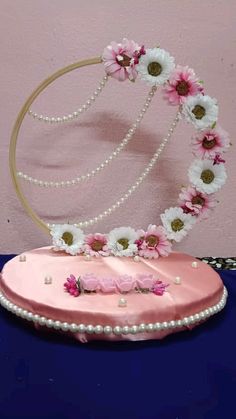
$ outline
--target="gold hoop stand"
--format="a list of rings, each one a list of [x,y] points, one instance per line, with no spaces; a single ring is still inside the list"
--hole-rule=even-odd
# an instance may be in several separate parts
[[[22,191],[20,184],[17,177],[16,164],[16,146],[19,133],[21,126],[25,116],[33,102],[44,89],[54,81],[58,78],[65,74],[70,72],[78,68],[90,65],[102,63],[101,57],[96,57],[89,59],[80,61],[69,65],[59,70],[50,76],[39,85],[33,92],[26,101],[22,107],[18,115],[13,128],[11,136],[9,151],[9,163],[10,171],[14,187],[18,197],[27,213],[36,224],[45,231],[49,234],[49,228],[46,223],[38,217],[38,216],[32,209]]]

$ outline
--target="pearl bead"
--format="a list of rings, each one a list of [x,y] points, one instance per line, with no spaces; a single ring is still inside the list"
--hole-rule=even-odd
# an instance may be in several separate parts
[[[86,330],[86,326],[83,324],[79,324],[78,327],[78,332],[80,333],[84,333]]]
[[[122,328],[119,326],[115,326],[113,330],[114,334],[119,335],[122,333]]]
[[[192,263],[192,267],[194,268],[198,268],[198,263],[199,262],[195,261],[193,262]]]
[[[125,298],[121,297],[118,302],[118,306],[121,307],[126,307],[127,305],[127,300]]]
[[[136,262],[140,262],[140,257],[137,255],[134,256],[134,261]]]
[[[64,331],[68,331],[69,327],[69,324],[67,322],[63,322],[61,326],[61,329]]]
[[[27,310],[23,310],[21,314],[21,317],[25,318],[28,317],[28,314]],[[7,307],[8,310],[8,301],[6,305]]]
[[[159,330],[161,330],[161,323],[157,322],[154,324],[154,329],[158,331]]]
[[[112,333],[112,327],[107,325],[107,326],[104,327],[104,334],[106,334],[107,335]]]
[[[84,256],[84,259],[87,261],[91,261],[91,256],[88,254]]]
[[[146,331],[146,325],[143,323],[139,325],[139,332],[141,332],[141,333]]]
[[[183,320],[183,324],[187,326],[189,324],[189,320],[186,316]]]
[[[99,325],[96,325],[94,329],[95,333],[95,334],[99,334],[103,333],[103,327]]]
[[[174,282],[174,283],[178,285],[181,284],[181,278],[178,276],[176,276]]]
[[[53,327],[54,322],[53,321],[52,319],[48,319],[47,321],[46,319],[46,326],[49,328]]]
[[[139,329],[137,325],[132,325],[134,326],[131,326],[130,330],[132,334],[137,334],[139,331]]]
[[[194,316],[194,320],[197,321],[201,320],[200,319],[200,318],[199,314],[195,314]]]
[[[39,324],[41,325],[45,325],[46,323],[46,318],[42,316],[42,317],[39,318]]]
[[[31,321],[34,320],[34,316],[33,313],[29,312],[28,314],[26,311],[26,316],[27,320]]]
[[[73,323],[69,325],[69,330],[74,333],[78,331],[78,326],[74,323]]]
[[[17,307],[16,311],[16,315],[19,316],[21,315],[22,311],[23,310],[19,307]],[[6,301],[5,300],[5,302],[6,302]]]
[[[52,284],[52,277],[51,276],[49,277],[46,276],[44,279],[44,283],[47,284]]]
[[[122,333],[126,335],[130,333],[130,329],[129,326],[124,326],[122,329]]]
[[[146,327],[147,332],[152,332],[154,329],[154,325],[151,323],[149,323]]]
[[[94,327],[92,325],[88,325],[86,328],[87,333],[89,334],[93,334],[94,332]]]
[[[55,321],[53,325],[53,328],[57,330],[59,330],[61,327],[61,322],[59,321]]]

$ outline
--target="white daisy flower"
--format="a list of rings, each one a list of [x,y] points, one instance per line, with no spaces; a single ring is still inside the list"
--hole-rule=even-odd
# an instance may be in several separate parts
[[[197,190],[203,193],[210,194],[214,193],[221,188],[224,184],[227,178],[225,167],[222,163],[214,165],[214,161],[205,159],[206,160],[195,159],[192,163],[189,169],[188,174],[191,184],[195,186]]]
[[[185,101],[183,105],[182,112],[187,121],[193,123],[196,128],[201,130],[210,127],[217,121],[218,115],[218,105],[216,99],[206,95],[199,94],[194,96],[189,96]]]
[[[136,252],[137,254],[137,245],[135,244],[135,240],[137,240],[138,236],[135,230],[130,227],[119,227],[121,228],[116,228],[111,231],[108,235],[108,240],[107,245],[113,255],[118,256],[128,256],[126,257],[133,256]]]
[[[136,68],[141,77],[141,79],[152,85],[161,85],[165,83],[169,78],[170,74],[175,66],[174,61],[174,57],[170,56],[168,52],[162,49],[158,48],[154,48],[152,49],[147,49],[145,55],[143,55],[139,58],[139,62]]]
[[[62,250],[69,254],[74,255],[79,254],[82,249],[84,242],[84,234],[82,230],[78,228],[73,225],[68,224],[58,225],[53,226],[50,232],[55,251],[58,251]]]
[[[182,238],[186,236],[188,232],[196,221],[196,218],[189,214],[185,213],[182,208],[178,207],[172,207],[165,210],[165,212],[160,216],[164,227],[166,232],[167,238],[171,240],[175,240],[177,242],[181,242]]]

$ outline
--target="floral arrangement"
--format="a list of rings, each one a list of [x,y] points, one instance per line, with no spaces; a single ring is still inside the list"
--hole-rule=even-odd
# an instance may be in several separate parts
[[[75,297],[76,297],[83,293],[95,293],[99,292],[106,293],[120,293],[124,294],[132,292],[145,293],[153,292],[156,295],[162,296],[166,290],[169,284],[165,284],[161,281],[157,279],[156,280],[152,274],[139,274],[134,277],[130,275],[121,275],[116,278],[98,278],[95,274],[91,273],[82,276],[77,279],[72,273],[67,279],[67,280],[64,284],[64,288],[66,292]]]
[[[66,224],[53,226],[51,233],[53,240],[54,250],[62,250],[73,255],[82,254],[93,256],[125,256],[129,257],[137,255],[150,259],[168,255],[171,251],[172,243],[181,241],[198,221],[207,218],[217,203],[215,194],[224,184],[227,177],[223,155],[230,146],[229,134],[217,125],[218,113],[218,104],[216,99],[205,94],[203,83],[196,75],[193,69],[187,66],[175,65],[175,60],[170,53],[159,47],[148,49],[131,40],[124,39],[121,43],[111,42],[103,51],[102,58],[107,75],[120,81],[129,80],[133,82],[139,77],[151,86],[162,86],[164,99],[172,106],[178,106],[182,119],[194,126],[197,131],[191,142],[192,152],[195,158],[188,169],[189,186],[183,187],[180,192],[177,206],[166,209],[160,217],[162,226],[149,225],[146,231],[142,230],[136,231],[130,227],[124,227],[116,228],[108,234],[102,234],[98,233],[85,236],[81,229],[75,226]]]

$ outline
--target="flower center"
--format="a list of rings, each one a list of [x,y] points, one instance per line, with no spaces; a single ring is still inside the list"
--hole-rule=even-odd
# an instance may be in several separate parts
[[[71,246],[73,243],[73,234],[69,232],[64,232],[62,236],[62,239],[65,243],[66,244],[69,246]]]
[[[91,248],[92,250],[97,252],[102,250],[104,243],[98,240],[94,240],[92,244],[91,243]]]
[[[207,137],[204,137],[203,141],[202,142],[202,146],[206,149],[212,149],[216,144],[216,140],[214,137],[212,140],[208,140]]]
[[[148,236],[146,239],[145,239],[148,244],[148,246],[152,247],[156,247],[154,246],[158,245],[159,241],[158,237],[153,235]]]
[[[176,232],[182,230],[184,226],[184,222],[181,219],[177,218],[175,219],[171,222],[171,226],[172,230]]]
[[[121,54],[121,57],[124,58],[119,60],[118,58],[118,62],[121,67],[128,67],[130,64],[131,58],[125,54]]]
[[[196,119],[201,119],[205,116],[206,112],[204,107],[200,105],[196,105],[193,109],[192,112],[194,115]]]
[[[156,77],[157,76],[161,74],[162,70],[162,65],[161,67],[160,63],[156,62],[151,62],[151,64],[150,62],[148,66],[147,70],[148,68],[148,73],[151,75]]]
[[[199,196],[194,196],[196,197],[193,197],[191,202],[192,202],[193,205],[198,205],[203,206],[205,202],[205,199],[203,197]]]
[[[185,81],[181,81],[177,84],[176,89],[176,90],[180,96],[184,96],[188,94],[189,90],[189,86],[187,82]]]
[[[203,170],[201,174],[201,178],[204,183],[208,184],[212,183],[213,179],[214,181],[215,176],[213,172],[209,169],[205,169],[207,170]]]
[[[129,245],[129,240],[126,238],[120,238],[117,242],[122,246],[125,251],[128,247]]]

